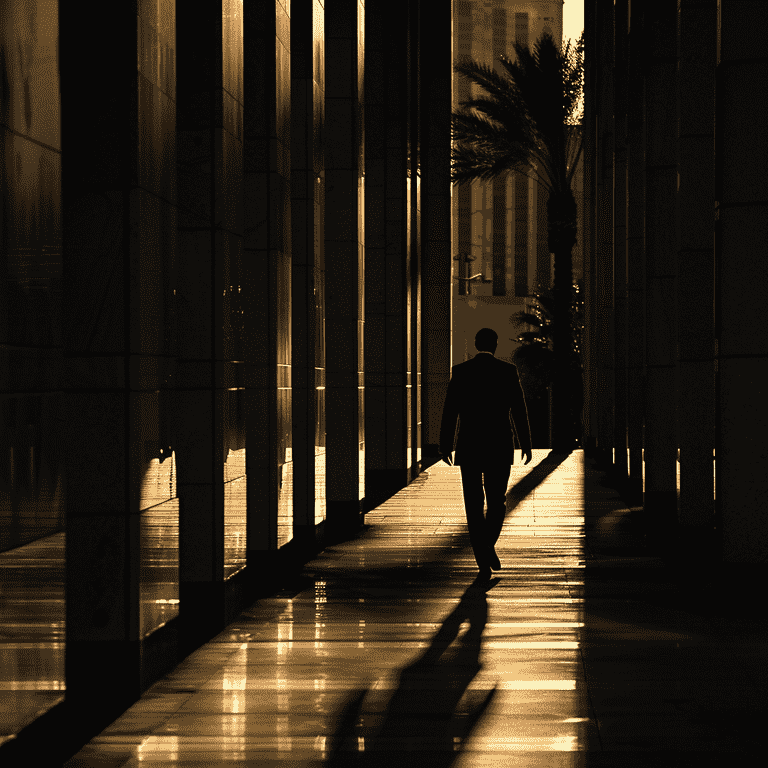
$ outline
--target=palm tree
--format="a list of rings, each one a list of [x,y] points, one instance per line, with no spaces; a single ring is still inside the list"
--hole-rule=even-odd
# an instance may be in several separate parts
[[[532,296],[533,302],[527,310],[517,312],[510,316],[510,323],[517,325],[526,324],[533,329],[521,333],[511,340],[521,344],[514,351],[512,359],[517,367],[526,398],[529,403],[529,415],[545,395],[553,379],[553,353],[551,348],[554,334],[554,302],[551,290],[537,290]],[[583,404],[582,375],[580,355],[583,331],[583,302],[581,281],[573,284],[574,300],[571,307],[572,327],[572,343],[569,352],[569,370],[571,383],[569,391],[574,406],[571,415],[576,434],[581,435],[580,412]]]
[[[572,371],[570,350],[573,342],[571,308],[573,299],[572,250],[576,242],[577,210],[571,184],[582,149],[581,100],[583,81],[583,32],[572,50],[570,40],[561,52],[550,33],[543,33],[531,51],[527,45],[512,43],[518,59],[514,62],[504,56],[499,57],[505,72],[499,74],[486,65],[473,61],[455,64],[454,69],[488,92],[486,96],[462,102],[460,110],[452,115],[452,181],[461,185],[479,180],[486,181],[515,171],[538,179],[548,191],[547,212],[549,251],[554,254],[553,317],[553,449],[560,451],[572,450],[577,436],[573,432]]]

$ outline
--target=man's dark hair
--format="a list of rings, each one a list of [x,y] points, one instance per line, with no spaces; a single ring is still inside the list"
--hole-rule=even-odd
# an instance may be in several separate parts
[[[498,335],[493,329],[487,328],[482,328],[477,333],[475,339],[475,346],[478,351],[486,351],[494,353],[497,347],[498,339]]]

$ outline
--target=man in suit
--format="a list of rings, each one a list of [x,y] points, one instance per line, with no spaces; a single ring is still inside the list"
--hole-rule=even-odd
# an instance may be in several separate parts
[[[455,440],[455,465],[460,467],[464,499],[470,539],[480,572],[480,578],[489,578],[491,569],[498,570],[502,567],[494,548],[503,524],[506,507],[506,491],[514,455],[513,428],[527,465],[532,459],[532,446],[526,405],[516,366],[495,358],[498,336],[491,328],[484,328],[476,333],[475,344],[478,353],[474,358],[453,367],[442,416],[439,451],[444,461],[450,465]],[[483,517],[484,491],[487,504],[487,517]]]

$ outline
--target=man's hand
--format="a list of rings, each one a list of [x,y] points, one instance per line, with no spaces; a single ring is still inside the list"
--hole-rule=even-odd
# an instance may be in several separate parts
[[[523,451],[523,457],[525,458],[524,465],[526,465],[531,461],[532,457],[532,452],[533,451],[529,450],[527,451]]]

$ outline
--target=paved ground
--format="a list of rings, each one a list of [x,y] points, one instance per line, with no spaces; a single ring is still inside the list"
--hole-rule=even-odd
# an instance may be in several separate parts
[[[466,531],[459,470],[439,463],[366,517],[366,530],[358,539],[328,548],[274,598],[259,600],[231,625],[155,685],[134,706],[66,763],[66,768],[136,768],[141,764],[196,766],[346,765],[438,768],[480,766],[690,766],[734,764],[732,754],[757,750],[765,700],[766,629],[752,616],[712,617],[701,594],[690,600],[671,583],[660,561],[645,553],[622,501],[578,451],[563,459],[537,449],[532,464],[512,467],[506,522],[497,549],[504,569],[489,583],[480,587]]]

